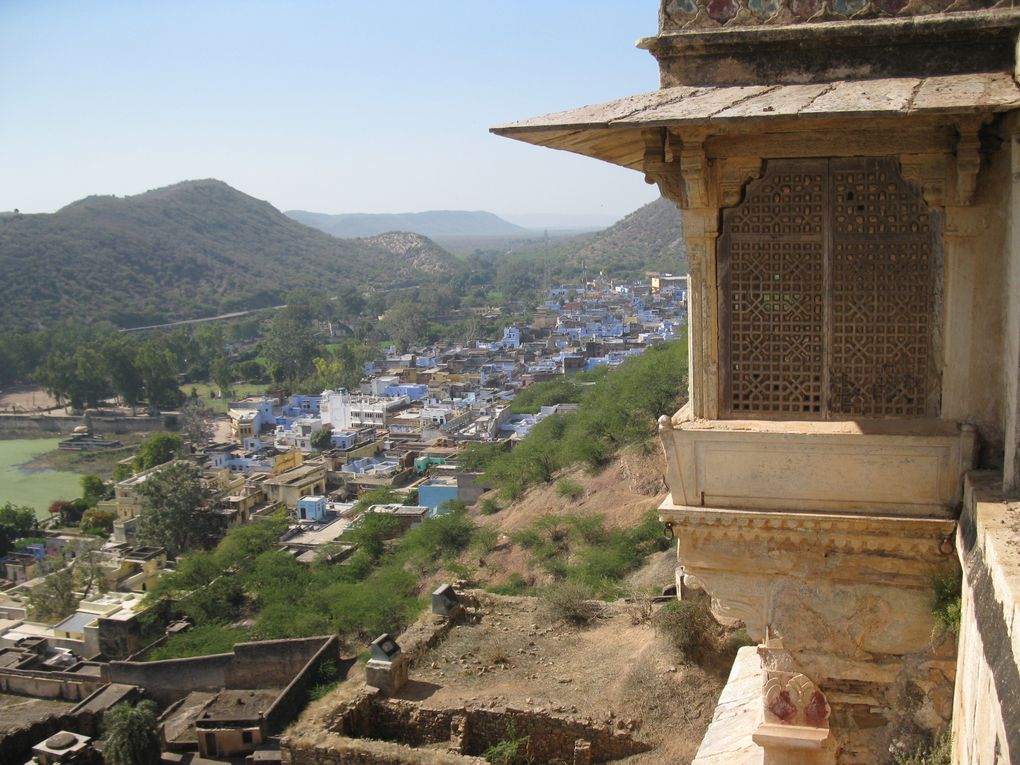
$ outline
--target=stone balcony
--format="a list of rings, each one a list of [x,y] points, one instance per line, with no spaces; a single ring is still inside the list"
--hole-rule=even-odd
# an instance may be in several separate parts
[[[975,434],[971,426],[933,419],[820,422],[751,420],[689,420],[682,409],[676,416],[660,418],[660,435],[667,459],[667,481],[672,493],[672,505],[677,507],[846,513],[903,517],[953,518],[962,498],[962,476],[974,466]]]

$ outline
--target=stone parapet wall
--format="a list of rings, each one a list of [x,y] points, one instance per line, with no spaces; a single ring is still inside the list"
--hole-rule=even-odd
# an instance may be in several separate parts
[[[963,571],[962,613],[953,723],[953,765],[996,765],[1020,761],[1020,501],[1005,502],[1000,492],[1001,474],[986,472],[968,475],[963,512],[960,519],[957,545]]]

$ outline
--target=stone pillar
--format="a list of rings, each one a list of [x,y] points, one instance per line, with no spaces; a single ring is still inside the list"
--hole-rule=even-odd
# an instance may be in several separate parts
[[[574,744],[573,757],[572,765],[592,765],[592,760],[591,743],[584,739],[577,739]]]

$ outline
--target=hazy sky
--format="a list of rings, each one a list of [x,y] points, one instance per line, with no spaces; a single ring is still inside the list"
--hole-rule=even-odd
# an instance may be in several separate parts
[[[491,136],[489,126],[657,88],[657,68],[650,54],[633,48],[636,38],[655,33],[658,0],[479,0],[286,2],[157,0],[105,1],[0,0],[0,209],[47,213],[88,194],[134,194],[181,180],[214,177],[285,210],[297,208],[325,212],[394,212],[436,209],[486,209],[502,214],[547,213],[619,216],[658,196],[639,174],[589,159]]]

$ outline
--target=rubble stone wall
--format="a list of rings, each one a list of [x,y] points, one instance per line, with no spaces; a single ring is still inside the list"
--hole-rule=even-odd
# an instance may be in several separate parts
[[[650,745],[632,738],[629,733],[604,726],[595,726],[574,719],[514,708],[490,709],[460,707],[436,709],[421,706],[417,703],[383,697],[373,693],[365,693],[337,710],[331,725],[331,734],[341,736],[344,742],[354,738],[394,743],[417,749],[447,743],[459,752],[471,756],[480,756],[490,747],[509,738],[527,738],[526,755],[538,763],[556,760],[573,763],[578,745],[592,762],[607,762],[650,750]],[[296,741],[284,743],[284,749],[299,749],[300,745]]]

